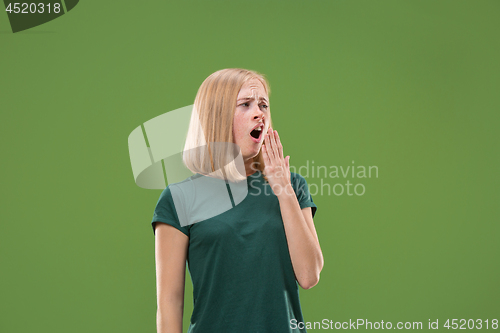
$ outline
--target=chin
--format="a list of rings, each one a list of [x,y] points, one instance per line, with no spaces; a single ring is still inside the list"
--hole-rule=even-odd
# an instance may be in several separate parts
[[[256,151],[245,152],[247,153],[243,155],[243,158],[246,160],[255,158],[259,153],[260,151],[260,149]]]

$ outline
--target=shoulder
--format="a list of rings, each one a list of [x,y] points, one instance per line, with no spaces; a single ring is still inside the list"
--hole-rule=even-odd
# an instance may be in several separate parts
[[[171,187],[169,186],[167,186],[161,193],[159,197],[158,203],[165,203],[171,201],[172,201],[172,196]]]
[[[309,197],[309,190],[307,182],[305,178],[301,175],[297,173],[293,172],[291,172],[291,184],[298,198],[299,198],[303,196]]]
[[[305,178],[301,175],[297,173],[293,172],[291,172],[291,182],[292,186],[296,191],[305,186],[307,186],[307,182]]]
[[[162,192],[160,195],[157,206],[157,209],[164,210],[168,210],[175,214],[177,218],[182,217],[178,214],[184,214],[190,204],[190,200],[194,195],[194,191],[191,179],[189,178],[185,180],[177,183],[169,184]]]
[[[305,178],[301,175],[297,173],[293,172],[289,172],[291,173],[291,180],[294,180],[305,181]]]
[[[172,190],[171,186],[167,186],[161,193],[158,200],[155,210],[155,217],[158,218],[158,217],[173,214],[175,213],[175,207],[172,194]]]
[[[166,188],[161,192],[160,199],[164,199],[172,201],[174,197],[176,200],[180,197],[184,197],[187,195],[189,196],[194,189],[192,182],[192,176],[180,182],[168,184]]]
[[[313,200],[312,196],[309,189],[306,179],[302,175],[292,172],[291,173],[291,183],[294,190],[296,194],[301,209],[311,206],[313,218],[314,217],[317,207]]]
[[[185,225],[187,207],[186,206],[185,195],[182,194],[183,190],[181,186],[180,190],[177,184],[168,185],[162,192],[155,208],[152,221],[153,225],[153,232],[155,222],[162,222],[171,225],[182,232],[189,237],[189,228]]]

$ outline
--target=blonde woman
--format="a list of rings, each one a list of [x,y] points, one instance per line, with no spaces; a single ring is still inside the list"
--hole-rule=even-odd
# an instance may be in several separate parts
[[[193,208],[192,202],[184,206],[182,214],[173,192],[174,186],[170,185],[163,191],[157,204],[152,222],[154,232],[157,282],[157,331],[161,333],[182,333],[186,262],[192,279],[194,307],[188,333],[270,333],[305,332],[299,298],[298,284],[304,289],[310,289],[318,283],[323,264],[323,258],[313,220],[316,209],[304,178],[289,169],[289,156],[285,157],[278,133],[271,128],[271,116],[269,104],[269,85],[264,76],[256,72],[242,69],[224,69],[211,74],[200,86],[195,101],[183,157],[184,164],[196,175],[186,180],[183,184],[193,184],[195,180],[225,181],[230,192],[229,182],[244,184],[246,196],[237,202],[230,193],[231,208],[187,223],[180,220]],[[227,159],[232,144],[239,149],[233,156],[241,157],[242,168]],[[190,194],[184,196],[185,200],[193,200]],[[218,195],[209,195],[211,201]],[[220,205],[210,205],[217,209]],[[198,196],[200,191],[193,190]]]

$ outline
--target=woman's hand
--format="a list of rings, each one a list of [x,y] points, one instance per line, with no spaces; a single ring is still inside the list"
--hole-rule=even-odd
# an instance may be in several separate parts
[[[266,132],[264,142],[262,146],[262,151],[265,164],[264,172],[275,195],[278,196],[291,188],[289,161],[290,156],[283,158],[283,148],[278,135],[277,131],[273,131],[270,127],[267,134]]]
[[[283,158],[283,149],[277,132],[269,129],[262,147],[262,151],[265,164],[264,172],[274,193],[278,198],[282,218],[291,260],[296,279],[300,286],[305,289],[311,288],[318,283],[321,270],[323,266],[323,257],[314,225],[310,207],[301,209],[290,180],[289,156]]]

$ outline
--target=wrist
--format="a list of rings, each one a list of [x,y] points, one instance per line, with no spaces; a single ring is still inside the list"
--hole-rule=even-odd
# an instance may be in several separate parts
[[[274,193],[278,198],[278,200],[284,199],[292,197],[295,197],[295,193],[291,184],[289,183],[287,183],[283,185],[275,186],[273,189]]]

